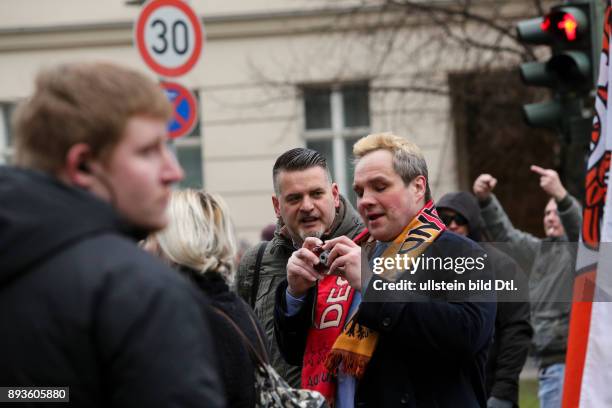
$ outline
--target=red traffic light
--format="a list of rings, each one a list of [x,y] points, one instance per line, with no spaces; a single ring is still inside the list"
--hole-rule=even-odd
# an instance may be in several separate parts
[[[549,31],[554,35],[563,37],[566,41],[575,41],[577,36],[578,23],[573,15],[568,13],[556,13],[546,16],[541,25],[542,30]],[[553,17],[555,21],[553,23]]]
[[[556,26],[561,30],[563,30],[568,41],[576,41],[578,23],[572,14],[565,13],[561,21]]]
[[[579,9],[567,7],[563,7],[550,13],[546,16],[541,24],[541,29],[544,31],[549,33],[558,39],[564,41],[572,42],[577,40],[579,33],[583,32],[587,27],[584,25],[588,24],[584,13]]]

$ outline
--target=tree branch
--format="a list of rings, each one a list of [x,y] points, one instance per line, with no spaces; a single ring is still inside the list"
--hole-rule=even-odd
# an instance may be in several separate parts
[[[384,93],[388,92],[411,93],[417,93],[433,95],[440,96],[448,96],[449,94],[448,89],[432,87],[424,86],[409,85],[405,86],[375,86],[370,88],[370,92],[380,92]]]
[[[474,13],[469,8],[470,3],[466,2],[465,6],[461,8],[454,8],[447,5],[437,5],[429,3],[412,1],[413,0],[384,0],[389,4],[400,8],[409,7],[427,13],[438,13],[450,17],[460,17],[468,21],[476,22],[502,34],[521,46],[525,51],[521,54],[526,56],[530,61],[537,58],[530,47],[523,45],[514,30],[502,25],[498,24],[494,19]]]
[[[544,8],[541,0],[534,0],[534,4],[538,15],[542,15],[545,14]]]

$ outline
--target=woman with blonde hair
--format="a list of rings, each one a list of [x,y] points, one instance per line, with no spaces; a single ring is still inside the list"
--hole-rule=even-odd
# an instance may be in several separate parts
[[[266,354],[265,336],[249,306],[239,297],[228,289],[235,276],[235,259],[237,246],[232,224],[227,206],[220,196],[190,189],[173,192],[168,207],[169,224],[166,229],[148,238],[143,247],[159,256],[193,281],[210,298],[210,304],[207,308],[225,389],[228,407],[254,407],[256,402],[255,387],[255,375],[256,365],[252,358],[246,342],[259,349],[259,353]]]

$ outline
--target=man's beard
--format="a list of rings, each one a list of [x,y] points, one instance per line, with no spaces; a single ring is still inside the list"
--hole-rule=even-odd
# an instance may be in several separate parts
[[[324,232],[322,231],[301,231],[299,235],[302,240],[304,240],[309,237],[321,238]]]

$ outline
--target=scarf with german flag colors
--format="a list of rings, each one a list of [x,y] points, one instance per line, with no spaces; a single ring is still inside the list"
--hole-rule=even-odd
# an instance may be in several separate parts
[[[327,275],[317,283],[316,291],[316,302],[313,315],[313,324],[308,331],[302,369],[302,388],[319,391],[331,405],[335,396],[336,382],[335,375],[326,368],[324,364],[328,354],[346,322],[354,294],[354,290],[343,277],[332,275]],[[369,238],[369,230],[365,229],[352,240],[358,244],[365,241]]]

